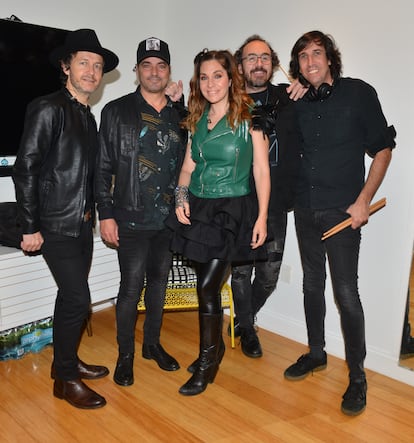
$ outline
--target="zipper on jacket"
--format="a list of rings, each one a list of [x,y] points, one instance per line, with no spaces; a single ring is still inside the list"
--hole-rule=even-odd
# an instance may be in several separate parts
[[[200,174],[201,193],[202,195],[204,192],[204,186],[203,179],[203,175],[205,171],[207,164],[206,160],[204,159],[201,145],[198,146],[199,154],[199,155],[203,162],[203,168]]]
[[[235,182],[236,181],[237,173],[238,164],[239,160],[240,148],[236,148],[235,157],[234,169],[233,176],[233,182]]]

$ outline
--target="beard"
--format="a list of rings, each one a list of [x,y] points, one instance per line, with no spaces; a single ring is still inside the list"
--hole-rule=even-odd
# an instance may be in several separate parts
[[[262,87],[268,84],[268,80],[262,79],[264,80],[256,80],[254,81],[250,79],[249,78],[246,82],[247,86],[253,88]]]
[[[151,93],[158,93],[164,91],[168,83],[168,78],[164,78],[156,75],[150,75],[152,76],[145,77],[143,76],[139,78],[139,82],[142,88],[147,91]]]
[[[246,84],[247,86],[251,88],[264,87],[268,82],[270,78],[269,74],[266,70],[262,69],[258,69],[250,72],[248,77],[245,78]],[[261,72],[265,75],[264,76],[259,78],[255,78],[254,75],[255,72]]]

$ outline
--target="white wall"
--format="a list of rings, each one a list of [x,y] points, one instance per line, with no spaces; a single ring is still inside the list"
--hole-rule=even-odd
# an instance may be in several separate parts
[[[169,42],[172,55],[172,70],[175,79],[181,78],[188,85],[194,55],[205,47],[235,50],[246,37],[254,33],[260,33],[271,42],[278,53],[284,68],[288,67],[291,47],[301,34],[312,29],[319,29],[334,36],[342,53],[345,75],[365,79],[377,89],[388,122],[396,126],[398,147],[395,151],[390,169],[377,197],[385,196],[388,202],[386,207],[371,218],[369,225],[363,228],[359,284],[366,315],[366,328],[368,352],[365,366],[414,386],[414,374],[398,366],[398,356],[413,240],[414,199],[412,187],[411,169],[414,163],[410,134],[413,118],[414,89],[411,84],[414,77],[411,30],[414,8],[410,0],[398,0],[382,5],[373,0],[315,1],[278,2],[273,0],[250,1],[244,0],[211,0],[207,3],[195,0],[121,1],[105,4],[98,0],[64,2],[56,0],[43,0],[33,3],[22,0],[1,0],[0,17],[5,18],[13,14],[27,22],[70,29],[90,27],[95,29],[103,45],[115,51],[121,60],[117,73],[106,76],[107,82],[95,99],[94,111],[99,121],[99,113],[104,103],[135,88],[133,68],[138,41],[153,34]],[[307,343],[301,295],[301,271],[293,226],[290,222],[283,271],[283,280],[259,316],[259,325],[301,342]],[[328,282],[327,298],[328,306],[326,325],[327,352],[343,357],[343,344],[337,311],[332,299],[332,293]],[[11,198],[5,192],[1,182],[0,201]],[[276,81],[285,81],[284,75],[276,75]]]

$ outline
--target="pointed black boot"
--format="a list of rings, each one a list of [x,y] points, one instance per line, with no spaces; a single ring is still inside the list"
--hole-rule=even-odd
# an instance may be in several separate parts
[[[201,394],[206,389],[208,384],[213,382],[217,373],[219,365],[218,354],[219,344],[222,337],[222,313],[218,314],[209,314],[199,313],[200,331],[200,352],[198,360],[198,364],[192,376],[178,391],[183,395],[189,396]]]
[[[222,337],[219,344],[218,355],[218,363],[220,364],[223,358],[225,351],[225,344],[223,339]],[[193,374],[199,364],[199,358],[198,358],[192,362],[187,368],[187,371]]]

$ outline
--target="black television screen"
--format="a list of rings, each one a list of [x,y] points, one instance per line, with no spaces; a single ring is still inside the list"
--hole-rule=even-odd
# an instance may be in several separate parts
[[[66,30],[26,23],[20,21],[8,19],[0,19],[0,83],[2,87],[2,114],[0,120],[0,175],[8,175],[5,171],[10,170],[10,165],[14,163],[23,129],[24,119],[27,104],[35,98],[57,90],[61,87],[59,72],[49,61],[49,54],[56,47],[62,45],[68,31]]]

